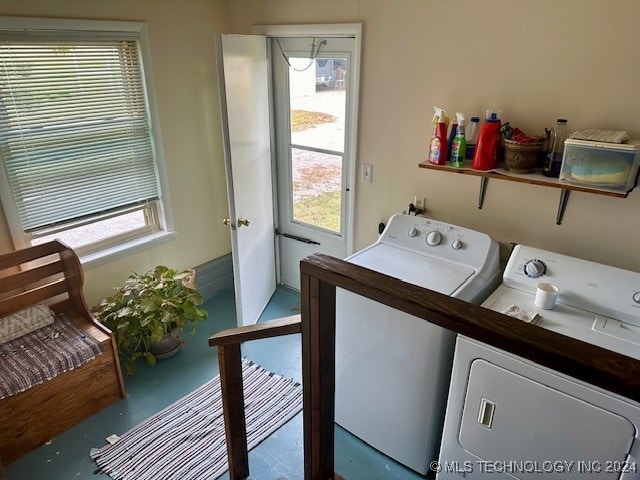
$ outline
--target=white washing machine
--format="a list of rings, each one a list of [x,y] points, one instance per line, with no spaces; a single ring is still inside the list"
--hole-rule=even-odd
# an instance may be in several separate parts
[[[454,363],[438,468],[438,479],[522,479],[557,478],[640,479],[640,404],[519,357],[459,335],[456,345]],[[482,305],[501,312],[513,305],[539,315],[537,326],[635,358],[640,360],[640,274],[567,256],[518,245],[512,253],[504,273],[503,282]],[[559,287],[560,293],[554,310],[539,310],[533,303],[538,282],[552,283]]]
[[[343,427],[386,455],[422,474],[426,473],[429,462],[437,457],[456,334],[422,320],[339,288],[336,293],[336,421]],[[416,216],[394,215],[385,230],[374,244],[349,257],[348,261],[416,285],[479,304],[500,282],[498,243],[485,234],[457,226]]]

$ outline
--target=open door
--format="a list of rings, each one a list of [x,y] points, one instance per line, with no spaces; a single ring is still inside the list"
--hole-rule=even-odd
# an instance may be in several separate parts
[[[268,63],[266,37],[260,36],[225,35],[217,34],[216,41],[225,162],[227,180],[229,215],[224,221],[230,226],[238,327],[256,322],[275,290],[276,282],[275,233],[273,203],[270,122],[268,83]]]

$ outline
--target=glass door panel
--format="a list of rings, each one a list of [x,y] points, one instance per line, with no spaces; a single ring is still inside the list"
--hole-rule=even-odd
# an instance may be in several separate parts
[[[346,58],[317,58],[311,68],[309,58],[289,57],[289,92],[291,143],[300,146],[306,146],[340,152],[344,151],[346,100],[346,92],[345,83],[348,65]]]
[[[342,156],[297,148],[291,148],[292,194],[293,220],[337,233],[341,233]]]
[[[291,220],[300,223],[341,234],[342,216],[343,156],[345,140],[346,93],[347,58],[339,57],[317,58],[311,61],[308,57],[290,56],[288,77],[289,81],[289,99],[291,179]]]

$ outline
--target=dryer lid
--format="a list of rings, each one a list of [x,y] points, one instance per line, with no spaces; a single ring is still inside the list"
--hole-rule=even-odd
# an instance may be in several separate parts
[[[469,280],[476,272],[472,269],[453,264],[425,255],[421,255],[408,250],[383,244],[376,244],[355,254],[348,259],[349,262],[388,275],[406,282],[442,293],[447,295],[451,295]]]
[[[620,471],[614,470],[605,472],[605,466],[613,463],[623,465],[635,436],[635,428],[632,422],[620,414],[589,402],[589,398],[574,397],[567,391],[558,390],[484,360],[476,359],[471,364],[458,439],[461,447],[479,458],[506,467],[504,471],[521,480],[551,479],[562,478],[582,479],[588,476],[578,463],[603,466],[598,478],[618,478]],[[567,381],[567,389],[572,385]],[[567,468],[572,463],[574,468]]]

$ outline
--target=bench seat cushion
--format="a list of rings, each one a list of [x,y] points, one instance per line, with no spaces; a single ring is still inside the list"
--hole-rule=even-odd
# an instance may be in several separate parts
[[[93,359],[102,352],[102,346],[97,340],[78,327],[63,314],[57,314],[53,323],[8,342],[0,345],[0,399],[17,394],[53,378],[62,373],[76,368]]]

